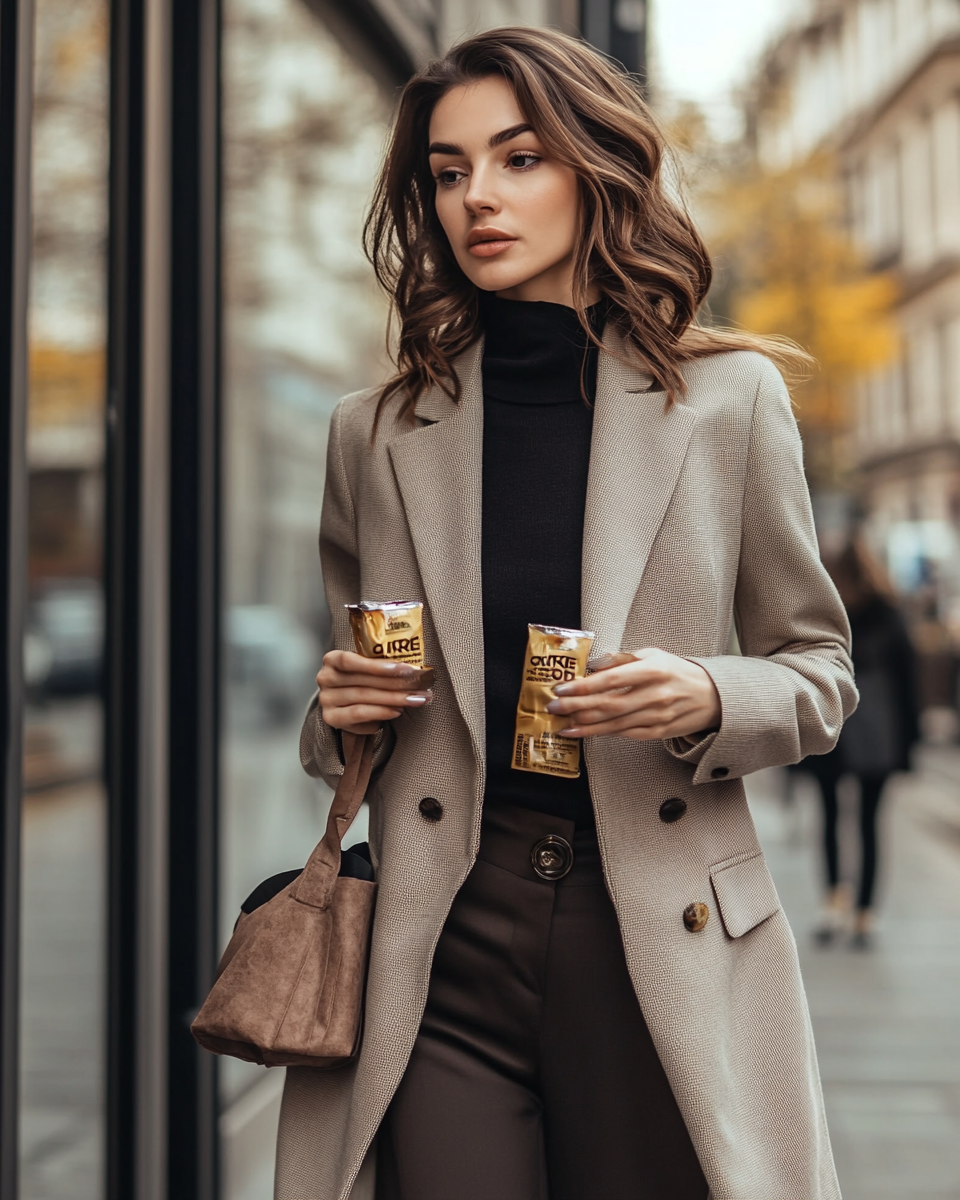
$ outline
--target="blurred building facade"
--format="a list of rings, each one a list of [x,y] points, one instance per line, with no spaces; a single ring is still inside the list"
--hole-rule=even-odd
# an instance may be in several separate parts
[[[385,308],[361,249],[361,227],[398,89],[412,71],[461,36],[503,23],[550,24],[585,36],[638,72],[645,70],[644,0],[45,0],[5,0],[0,7],[0,351],[3,565],[4,762],[0,848],[0,1196],[5,1200],[266,1200],[272,1193],[273,1145],[282,1075],[202,1054],[188,1033],[242,899],[262,877],[302,863],[322,831],[330,793],[299,770],[297,732],[329,629],[316,548],[328,423],[337,399],[386,375]]]
[[[896,311],[901,351],[892,363],[860,380],[850,401],[854,411],[850,446],[868,538],[887,566],[899,590],[913,600],[921,636],[951,653],[960,642],[960,176],[960,8],[951,0],[818,0],[808,20],[785,36],[766,56],[752,105],[757,149],[763,162],[775,168],[795,164],[824,147],[836,154],[845,189],[850,229],[870,267],[895,273],[899,294]],[[949,670],[929,686],[930,703],[956,705],[956,681]]]

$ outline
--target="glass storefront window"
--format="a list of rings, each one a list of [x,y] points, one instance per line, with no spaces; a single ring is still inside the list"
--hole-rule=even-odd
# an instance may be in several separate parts
[[[383,337],[385,310],[360,246],[362,220],[378,165],[389,112],[390,98],[302,0],[224,0],[224,519],[225,523],[221,861],[221,940],[226,942],[241,901],[261,879],[303,863],[323,830],[330,791],[303,775],[298,758],[299,727],[330,628],[316,552],[329,418],[340,395],[381,380],[387,368]],[[270,1195],[277,1111],[282,1075],[225,1059],[221,1065],[224,1200],[255,1200]]]
[[[104,1194],[105,800],[102,782],[102,711],[100,687],[103,628],[102,584],[105,320],[108,148],[108,6],[105,0],[39,0],[35,7],[36,37],[33,157],[33,236],[29,311],[30,367],[28,423],[29,511],[29,602],[24,654],[28,701],[25,713],[23,779],[21,1031],[21,1200],[96,1200]]]

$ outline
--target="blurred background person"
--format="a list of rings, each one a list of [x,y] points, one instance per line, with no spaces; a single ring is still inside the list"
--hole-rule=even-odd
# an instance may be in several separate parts
[[[816,778],[823,806],[823,850],[827,891],[821,917],[814,931],[815,941],[828,946],[849,927],[853,899],[852,946],[862,949],[870,947],[873,931],[873,909],[878,860],[878,816],[885,785],[893,772],[911,770],[911,750],[919,740],[919,716],[916,686],[916,658],[907,630],[880,568],[860,541],[854,539],[839,553],[825,562],[842,598],[851,623],[855,675],[860,695],[859,707],[846,722],[836,748],[826,755],[808,757],[798,767]],[[838,784],[845,775],[855,777],[859,788],[858,813],[859,872],[854,898],[841,876]]]

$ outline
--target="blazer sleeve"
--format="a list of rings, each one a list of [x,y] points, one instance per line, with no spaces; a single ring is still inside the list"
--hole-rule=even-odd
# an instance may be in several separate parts
[[[342,649],[353,649],[353,641],[344,605],[360,600],[361,577],[356,531],[356,516],[343,457],[343,405],[342,401],[333,414],[328,442],[326,474],[319,540],[321,565],[327,601],[331,615],[333,646]],[[333,788],[344,769],[339,733],[324,722],[320,713],[318,693],[315,693],[307,709],[300,736],[300,761],[308,775],[322,778]],[[374,770],[384,764],[393,748],[394,742],[392,727],[386,725],[375,737]]]
[[[668,739],[665,746],[676,757],[696,765],[694,784],[737,778],[763,768],[796,763],[808,755],[826,753],[836,744],[843,722],[857,704],[850,653],[850,628],[843,605],[821,562],[803,466],[801,441],[787,390],[774,365],[764,361],[754,405],[744,491],[740,555],[733,613],[742,654],[691,658],[705,668],[717,686],[722,708],[721,727],[700,739]]]

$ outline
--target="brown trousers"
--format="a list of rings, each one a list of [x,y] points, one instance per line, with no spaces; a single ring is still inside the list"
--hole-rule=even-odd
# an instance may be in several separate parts
[[[436,950],[425,1014],[408,1068],[382,1125],[378,1143],[377,1200],[707,1200],[708,1188],[629,980],[617,918],[605,887],[595,833],[575,831],[572,823],[503,804],[486,808],[478,861],[453,904]],[[546,834],[560,834],[575,848],[573,869],[558,882],[541,879],[530,865],[530,848]]]

